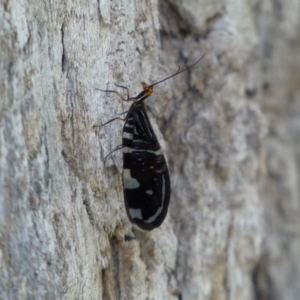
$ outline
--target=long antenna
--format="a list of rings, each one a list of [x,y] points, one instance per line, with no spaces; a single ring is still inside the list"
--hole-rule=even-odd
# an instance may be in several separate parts
[[[180,71],[180,65],[179,67],[177,71],[177,72],[170,76],[161,80],[150,85],[149,87],[153,87],[153,86],[163,82],[179,74],[184,72],[193,67],[202,60],[205,55],[204,53],[196,62],[184,69]]]

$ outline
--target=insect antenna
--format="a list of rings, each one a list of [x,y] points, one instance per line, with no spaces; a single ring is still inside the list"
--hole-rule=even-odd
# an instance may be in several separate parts
[[[201,61],[205,55],[204,53],[196,62],[186,68],[182,70],[180,70],[180,65],[177,71],[173,74],[161,80],[150,85],[148,86],[151,87],[152,87],[169,79],[184,72],[193,67]]]

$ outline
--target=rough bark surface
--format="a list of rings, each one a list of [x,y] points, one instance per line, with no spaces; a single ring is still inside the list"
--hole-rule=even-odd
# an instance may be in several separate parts
[[[300,2],[296,0],[254,0],[124,1],[48,1],[2,0],[0,6],[0,284],[0,299],[182,299],[295,300],[300,296],[300,179]],[[120,144],[122,122],[114,122],[104,127],[93,127],[110,119],[129,106],[113,96],[95,89],[115,89],[115,83],[127,86],[134,96],[141,90],[140,81],[154,82],[197,60],[204,52],[206,57],[196,67],[156,87],[154,95],[147,102],[152,121],[168,159],[171,174],[172,192],[169,214],[161,227],[148,234],[134,230],[128,220],[124,208],[121,177],[122,167],[122,152],[116,152],[105,160],[105,156]]]

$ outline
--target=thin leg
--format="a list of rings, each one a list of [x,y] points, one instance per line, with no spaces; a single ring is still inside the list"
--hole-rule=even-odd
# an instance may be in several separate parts
[[[93,128],[100,127],[102,127],[116,120],[120,120],[124,121],[127,119],[123,118],[125,119],[119,117],[115,117],[117,118],[114,118],[102,124],[98,125],[94,125]]]
[[[126,90],[127,95],[127,99],[131,98],[130,97],[130,92],[128,88],[124,86],[116,84],[115,83],[116,86],[122,88]]]
[[[121,144],[118,146],[113,150],[106,156],[105,156],[104,160],[105,160],[114,152],[123,148],[123,145]]]
[[[118,97],[124,101],[126,101],[128,100],[124,98],[121,94],[116,91],[112,90],[102,90],[97,88],[95,89],[103,92],[113,93],[117,94]]]
[[[123,118],[125,119],[119,117],[115,117],[117,118],[114,118],[100,125],[103,126],[104,126],[116,120],[120,120],[124,121],[127,119]]]
[[[136,97],[130,97],[130,92],[128,88],[124,86],[116,84],[115,85],[126,90],[127,95],[127,99],[122,99],[125,101],[132,101],[136,100]]]
[[[129,110],[127,110],[121,113],[117,113],[115,112],[116,115],[122,115],[128,113]]]

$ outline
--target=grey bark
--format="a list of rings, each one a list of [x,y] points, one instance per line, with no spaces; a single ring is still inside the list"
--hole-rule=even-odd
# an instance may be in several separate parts
[[[210,1],[206,0],[172,1],[67,1],[63,2],[8,0],[0,3],[0,299],[260,299],[298,299],[300,294],[300,216],[300,87],[300,1],[252,1],[236,0]],[[197,60],[205,52],[205,58],[194,68],[156,87],[153,95],[147,102],[151,119],[168,159],[172,185],[172,195],[168,217],[160,228],[147,234],[133,229],[126,216],[123,200],[121,176],[122,168],[122,153],[116,152],[105,160],[105,156],[121,142],[122,123],[116,121],[104,127],[98,126],[129,107],[113,95],[102,93],[95,89],[115,89],[115,83],[127,86],[133,95],[141,91],[140,81],[154,82]]]

